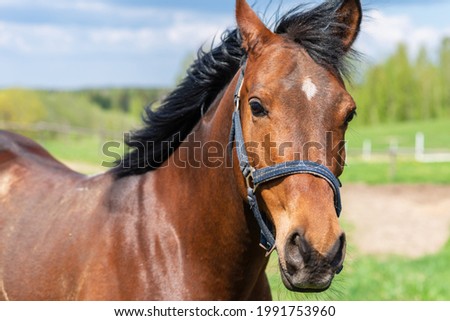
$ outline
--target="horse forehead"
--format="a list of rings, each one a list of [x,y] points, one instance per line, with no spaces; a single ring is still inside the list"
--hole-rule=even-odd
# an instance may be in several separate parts
[[[298,102],[299,98],[304,104],[322,104],[326,101],[332,99],[336,91],[331,89],[337,89],[339,81],[323,66],[315,62],[303,48],[296,45],[289,45],[283,44],[276,47],[267,48],[264,54],[252,76],[254,76],[252,84],[252,89],[259,89],[263,88],[267,91],[274,92],[285,100],[291,98]]]
[[[283,48],[275,52],[267,61],[261,73],[273,86],[280,86],[280,91],[302,91],[310,101],[315,96],[321,87],[325,87],[330,80],[326,71],[323,67],[319,65],[308,55],[304,49],[298,48]]]
[[[302,101],[301,105],[318,106],[324,107],[322,106],[333,99],[337,92],[335,86],[335,81],[324,71],[317,69],[318,70],[303,69],[299,67],[297,72],[293,72],[288,76],[280,78],[279,83],[279,92],[283,92],[285,97],[284,102],[291,101]]]

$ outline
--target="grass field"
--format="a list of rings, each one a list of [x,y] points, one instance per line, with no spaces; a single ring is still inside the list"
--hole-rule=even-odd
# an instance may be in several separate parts
[[[450,151],[450,120],[446,119],[419,121],[415,121],[403,123],[391,123],[373,126],[359,126],[356,118],[354,125],[353,123],[347,131],[346,138],[349,148],[361,148],[365,139],[371,139],[373,150],[388,150],[391,142],[395,141],[399,147],[414,148],[415,136],[417,132],[422,132],[425,136],[425,144],[426,148],[436,149],[440,149],[444,148]]]
[[[412,260],[407,258],[392,256],[379,257],[359,254],[351,251],[347,254],[344,271],[335,278],[331,287],[328,291],[318,294],[307,294],[291,293],[285,289],[280,277],[276,255],[272,255],[270,263],[267,269],[273,295],[275,300],[329,300],[333,301],[346,300],[408,300],[450,300],[450,291],[448,284],[450,277],[449,263],[450,259],[450,240],[439,253]]]
[[[363,182],[371,184],[398,183],[427,183],[450,184],[450,163],[420,163],[415,161],[410,157],[398,157],[394,171],[389,158],[367,162],[362,160],[356,153],[350,152],[347,158],[347,166],[341,178],[343,183],[354,182]],[[361,127],[355,126],[349,129],[347,136],[349,148],[353,149],[361,145],[364,140],[368,139],[372,141],[374,150],[387,152],[391,140],[395,139],[401,148],[414,148],[415,133],[420,130],[425,134],[427,148],[450,150],[450,120],[438,120],[399,124],[391,124],[373,127]],[[39,141],[58,159],[74,162],[82,162],[92,164],[97,171],[106,170],[100,166],[104,160],[111,162],[112,158],[105,155],[102,149],[105,142],[98,138],[81,136],[73,138],[62,138]],[[114,148],[110,150],[122,155],[124,149],[123,144],[118,148]]]
[[[51,139],[39,140],[40,143],[53,155],[58,159],[67,161],[88,163],[94,165],[100,165],[103,158],[101,150],[102,143],[103,143],[99,137],[67,137],[55,139]]]
[[[414,149],[416,132],[422,132],[425,136],[425,147],[428,151],[438,150],[450,153],[450,119],[441,120],[388,124],[369,127],[363,127],[353,126],[347,131],[347,138],[349,151],[347,159],[347,166],[341,178],[342,182],[362,182],[372,184],[397,183],[425,183],[450,184],[450,163],[423,163],[415,161],[412,154],[402,154],[405,150],[411,153]],[[361,159],[361,148],[365,140],[371,140],[373,151],[384,156],[368,162]],[[399,153],[394,162],[389,156],[389,147],[394,142],[399,147]]]
[[[395,165],[395,174],[391,174],[392,166],[389,162],[372,162],[352,161],[347,167],[341,177],[343,184],[351,182],[361,182],[371,184],[402,183],[420,183],[443,184],[450,184],[450,163],[421,163],[409,160],[405,161],[400,160]]]
[[[118,155],[123,155],[124,151],[124,144],[117,140],[110,140],[106,141],[94,136],[92,137],[82,136],[66,138],[68,137],[46,140],[48,139],[38,140],[39,143],[45,148],[55,157],[60,160],[74,164],[89,165],[87,166],[80,166],[88,170],[83,172],[86,174],[93,174],[108,170],[108,167],[102,166],[104,162],[111,163],[116,159],[108,155],[112,152]],[[118,147],[108,147],[109,153],[105,155],[105,149],[108,142],[114,142]]]

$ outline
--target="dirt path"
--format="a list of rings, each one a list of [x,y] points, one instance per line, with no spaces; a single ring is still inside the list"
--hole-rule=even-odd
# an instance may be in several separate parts
[[[354,228],[349,234],[349,243],[355,245],[362,253],[383,254],[399,254],[404,256],[415,257],[437,252],[448,241],[450,234],[450,186],[424,185],[395,185],[373,186],[348,184],[342,189],[343,205],[343,219],[349,221]]]

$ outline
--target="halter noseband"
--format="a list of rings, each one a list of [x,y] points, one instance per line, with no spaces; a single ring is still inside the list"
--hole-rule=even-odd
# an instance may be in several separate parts
[[[275,248],[274,227],[266,215],[259,210],[258,204],[255,192],[259,185],[275,179],[294,174],[311,174],[326,180],[331,187],[334,193],[334,204],[338,218],[341,212],[341,201],[339,188],[341,187],[341,183],[331,171],[324,165],[309,161],[297,160],[280,163],[273,166],[257,169],[250,165],[245,146],[239,109],[240,105],[240,92],[243,84],[246,61],[244,61],[242,65],[234,96],[235,109],[233,113],[229,147],[235,140],[237,156],[239,161],[240,169],[246,181],[247,193],[248,202],[261,231],[260,238],[260,245],[270,254]]]

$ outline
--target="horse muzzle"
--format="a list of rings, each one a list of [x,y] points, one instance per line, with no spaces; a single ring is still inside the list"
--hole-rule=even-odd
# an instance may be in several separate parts
[[[283,253],[285,255],[280,255],[280,267],[282,279],[284,284],[289,290],[300,292],[321,292],[327,290],[330,286],[334,276],[342,271],[345,255],[346,243],[345,234],[342,233],[330,250],[324,255],[321,254],[311,246],[302,233],[293,233],[287,240]]]

